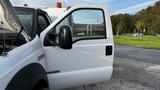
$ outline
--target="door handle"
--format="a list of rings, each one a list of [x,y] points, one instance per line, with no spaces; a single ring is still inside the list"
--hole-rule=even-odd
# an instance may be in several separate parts
[[[106,46],[106,53],[105,51],[106,56],[108,56],[112,55],[113,50],[113,46]]]

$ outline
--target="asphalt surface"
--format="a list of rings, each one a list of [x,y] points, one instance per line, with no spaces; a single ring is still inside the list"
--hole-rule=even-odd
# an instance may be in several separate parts
[[[99,83],[91,85],[84,86],[72,88],[66,90],[160,90],[160,50],[148,49],[135,47],[127,46],[117,46],[116,44],[115,49],[115,56],[113,68],[114,68],[112,77],[110,81]]]

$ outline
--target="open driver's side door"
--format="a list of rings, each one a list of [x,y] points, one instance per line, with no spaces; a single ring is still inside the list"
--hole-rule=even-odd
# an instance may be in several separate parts
[[[111,23],[109,14],[105,7],[98,6],[84,5],[78,5],[73,7],[68,10],[59,18],[55,21],[45,30],[41,33],[41,38],[43,43],[46,56],[46,64],[48,75],[50,89],[61,89],[73,87],[83,85],[95,83],[104,81],[109,80],[112,74],[114,49],[113,38]],[[72,42],[73,47],[70,49],[63,49],[58,46],[59,41],[58,43],[59,38],[57,37],[61,27],[65,25],[69,27],[72,33]],[[53,34],[53,38],[46,39],[51,33],[55,33]],[[51,43],[53,44],[44,44],[49,41],[53,42]]]

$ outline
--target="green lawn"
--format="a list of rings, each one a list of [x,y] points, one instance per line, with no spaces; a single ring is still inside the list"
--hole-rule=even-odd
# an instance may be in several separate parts
[[[142,47],[151,48],[160,49],[160,37],[152,36],[143,36],[142,40],[140,40],[134,39],[133,35],[121,35],[117,37],[117,36],[114,37],[114,41],[116,45],[126,45],[135,46]]]

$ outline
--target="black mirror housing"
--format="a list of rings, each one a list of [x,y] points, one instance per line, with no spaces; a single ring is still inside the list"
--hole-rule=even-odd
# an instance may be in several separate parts
[[[72,47],[72,36],[71,31],[69,26],[65,25],[64,25],[60,27],[59,36],[59,47],[63,49],[71,49]]]

